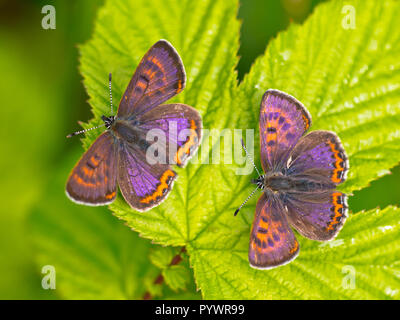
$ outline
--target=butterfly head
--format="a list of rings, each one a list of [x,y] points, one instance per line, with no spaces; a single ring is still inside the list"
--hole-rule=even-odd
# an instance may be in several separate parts
[[[262,190],[264,189],[265,185],[265,176],[267,175],[261,175],[256,179],[252,179],[251,182],[252,183],[256,185],[258,185],[256,186]]]
[[[109,129],[110,129],[113,124],[115,120],[115,116],[111,116],[107,117],[103,115],[101,118],[104,122],[106,128]]]

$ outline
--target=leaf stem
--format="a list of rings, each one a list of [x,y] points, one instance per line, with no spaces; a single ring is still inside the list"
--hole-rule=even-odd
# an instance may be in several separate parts
[[[173,257],[171,261],[168,266],[171,266],[179,264],[183,259],[181,255],[182,254],[186,252],[186,248],[184,247],[182,247],[179,253]],[[164,281],[164,277],[163,277],[162,273],[160,273],[153,282],[153,284],[160,285],[162,285]],[[153,297],[149,291],[146,291],[143,296],[142,299],[145,300],[149,300],[153,299]]]

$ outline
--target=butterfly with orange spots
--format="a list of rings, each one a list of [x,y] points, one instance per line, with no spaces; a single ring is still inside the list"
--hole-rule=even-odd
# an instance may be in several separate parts
[[[338,233],[345,221],[347,213],[347,195],[335,189],[338,185],[345,181],[349,167],[348,159],[338,136],[333,132],[317,130],[306,134],[311,125],[311,116],[303,105],[292,96],[277,90],[270,89],[265,92],[261,104],[259,125],[260,129],[261,163],[265,173],[252,181],[257,187],[251,195],[258,189],[264,190],[258,201],[250,237],[249,254],[249,262],[252,267],[260,269],[267,269],[283,265],[291,261],[298,255],[300,247],[291,227],[295,229],[303,236],[312,240],[325,241],[333,239]]]
[[[116,116],[102,117],[106,131],[101,134],[76,165],[69,176],[66,188],[67,195],[75,202],[88,205],[105,205],[114,201],[117,195],[117,184],[127,203],[135,210],[145,211],[165,201],[178,174],[172,169],[172,165],[183,167],[198,148],[201,138],[202,122],[200,114],[193,107],[180,103],[162,104],[182,91],[186,83],[186,76],[183,64],[177,52],[167,40],[160,40],[151,47],[141,60],[121,99]],[[165,140],[154,152],[147,152],[152,148],[151,132],[158,132]],[[111,78],[110,74],[110,95],[111,99]],[[69,136],[84,132],[84,130]]]

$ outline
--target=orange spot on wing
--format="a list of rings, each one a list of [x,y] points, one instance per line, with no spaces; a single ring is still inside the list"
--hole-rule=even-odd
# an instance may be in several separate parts
[[[74,179],[77,183],[86,187],[92,188],[97,186],[98,185],[90,182],[88,182],[84,181],[81,177],[77,176],[79,175],[75,173],[73,176]]]
[[[270,221],[269,223],[264,221],[260,218],[257,223],[256,229],[261,228],[267,230],[267,233],[260,232],[258,231],[256,236],[260,242],[261,243],[266,242],[264,243],[268,243],[269,238],[275,244],[280,242],[282,241],[275,241],[272,237],[272,230],[276,230],[283,225],[280,222],[276,221]],[[257,250],[261,252],[274,250],[274,248],[270,248],[270,247],[265,248],[259,247]]]
[[[196,131],[197,127],[195,121],[191,119],[190,124],[191,122],[190,130],[191,128],[191,133],[187,140],[178,150],[175,156],[175,163],[180,164],[178,165],[182,164],[182,158],[185,154],[188,155],[190,154],[190,148],[195,145],[196,141],[197,134]]]
[[[268,238],[268,233],[263,233],[257,232],[257,236],[258,238],[261,242],[263,241],[267,242]],[[259,219],[258,223],[258,227],[260,227],[266,230],[268,230],[269,226],[269,224],[261,219]]]
[[[267,230],[268,230],[269,224],[268,226],[268,222],[266,222],[261,219],[259,221],[259,226]]]
[[[114,192],[110,193],[105,196],[106,199],[111,200],[116,194],[115,190]]]
[[[305,125],[305,129],[307,130],[308,129],[310,124],[309,123],[309,119],[304,115],[306,114],[302,113],[302,117],[304,121]]]
[[[140,87],[143,91],[145,90],[147,86],[147,82],[143,80],[139,79],[136,84],[136,86]]]
[[[269,119],[268,115],[270,112],[263,111],[267,120],[266,121],[265,129],[267,130],[266,133],[266,141],[267,143],[271,141],[277,141],[278,135],[281,131],[281,135],[282,135],[282,131],[281,129],[283,125],[287,122],[290,122],[290,118],[289,118],[288,114],[282,111],[279,112],[279,116],[275,119]],[[274,132],[268,132],[267,128],[274,128],[277,130]],[[282,117],[286,120],[282,123],[279,123],[280,116],[281,118]],[[276,148],[277,144],[267,147],[272,148]]]
[[[298,248],[299,245],[297,240],[295,240],[295,243],[293,248],[291,249],[289,253],[292,254],[296,252]]]
[[[277,133],[267,133],[267,142],[274,141],[278,140],[277,139]],[[269,147],[271,147],[270,145]]]
[[[100,161],[101,160],[96,160],[94,156],[91,156],[90,160],[95,167],[97,167],[99,165]]]
[[[340,204],[337,199],[343,195],[339,192],[336,192],[332,194],[332,196],[334,207],[334,216],[332,220],[326,228],[327,231],[330,231],[334,229],[334,225],[338,224],[340,221],[341,220],[337,220],[343,215],[339,210],[342,208],[343,208],[343,204]]]
[[[107,184],[108,180],[107,176],[105,176],[103,181],[97,180],[99,181],[93,182],[89,182],[84,180],[78,173],[74,173],[72,176],[72,177],[78,184],[89,188],[93,188],[100,187]],[[83,172],[87,178],[92,178],[95,174],[94,170],[86,167],[83,167]]]
[[[181,92],[182,90],[183,85],[182,87],[182,81],[180,80],[178,80],[178,84],[177,93]]]
[[[148,60],[151,61],[153,63],[162,71],[163,75],[163,79],[165,82],[165,69],[163,65],[160,61],[160,60],[155,57],[150,57],[152,58]],[[152,79],[157,71],[152,71],[152,69],[148,68],[150,69],[145,69],[144,73],[145,72],[148,75],[149,79]]]
[[[163,71],[164,69],[164,67],[160,61],[160,60],[155,57],[153,57],[151,61],[156,65]]]
[[[334,165],[335,167],[332,174],[331,181],[335,183],[340,183],[341,181],[340,177],[339,179],[338,176],[338,172],[343,171],[344,169],[341,165],[340,167],[340,163],[344,161],[339,155],[340,150],[337,150],[335,144],[331,142],[328,142],[329,145],[334,155],[335,161]]]
[[[277,132],[268,132],[267,130],[267,142],[273,140],[277,140]],[[277,128],[277,121],[271,120],[273,121],[268,121],[265,127],[266,129],[271,128]]]
[[[163,195],[163,191],[169,187],[167,186],[169,186],[167,182],[170,177],[174,177],[175,173],[171,170],[166,170],[162,175],[160,179],[160,182],[156,189],[154,193],[140,200],[141,203],[150,203],[150,202],[155,200]]]
[[[93,175],[94,171],[94,170],[85,166],[84,168],[83,166],[83,170],[84,174],[88,177],[91,177]]]

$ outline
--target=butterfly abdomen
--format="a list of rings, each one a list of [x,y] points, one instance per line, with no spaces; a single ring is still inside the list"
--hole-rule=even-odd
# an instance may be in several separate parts
[[[299,192],[315,192],[328,190],[333,189],[335,188],[335,184],[327,183],[306,178],[292,178],[293,186],[293,190]]]

